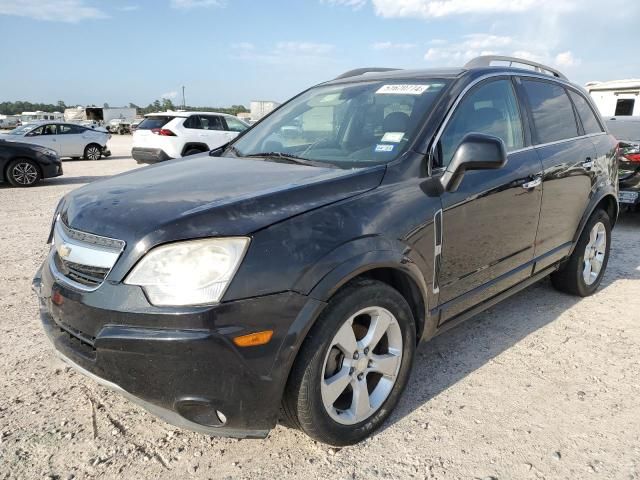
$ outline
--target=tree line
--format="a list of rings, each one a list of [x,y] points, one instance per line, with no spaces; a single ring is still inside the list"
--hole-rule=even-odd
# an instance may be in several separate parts
[[[128,108],[137,108],[137,113],[141,115],[169,110],[183,109],[189,111],[213,111],[235,115],[241,112],[248,112],[247,108],[243,105],[233,105],[229,107],[207,107],[187,106],[183,108],[181,105],[174,105],[171,99],[157,99],[145,107],[139,106],[133,103],[129,103]],[[35,111],[52,112],[56,111],[63,112],[65,108],[73,107],[66,105],[64,101],[60,100],[56,104],[34,103],[26,101],[4,102],[0,102],[0,114],[9,115],[17,115],[27,111]],[[109,104],[105,103],[102,108],[109,108]],[[98,107],[93,105],[86,105],[86,107]]]

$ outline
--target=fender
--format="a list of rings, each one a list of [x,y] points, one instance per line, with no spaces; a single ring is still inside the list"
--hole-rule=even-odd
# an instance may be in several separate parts
[[[206,143],[198,142],[190,142],[185,144],[181,152],[181,154],[183,157],[187,150],[194,148],[202,149],[204,153],[210,150],[210,149]]]
[[[569,256],[572,254],[583,231],[587,222],[597,207],[601,202],[609,197],[614,202],[615,208],[615,213],[613,218],[611,218],[612,228],[615,224],[618,216],[619,210],[618,200],[616,188],[611,185],[607,185],[607,186],[598,190],[592,197],[579,224],[578,228],[574,236],[569,254]]]

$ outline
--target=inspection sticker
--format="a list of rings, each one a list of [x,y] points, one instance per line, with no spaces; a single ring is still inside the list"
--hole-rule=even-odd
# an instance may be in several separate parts
[[[375,152],[392,152],[395,146],[396,145],[378,144],[377,144],[375,148]]]
[[[422,85],[400,84],[395,85],[391,84],[389,85],[384,85],[377,90],[375,94],[399,94],[420,95],[426,91],[429,87],[429,85]]]
[[[404,136],[404,132],[386,132],[383,136],[381,140],[382,142],[386,142],[397,143],[401,142]]]

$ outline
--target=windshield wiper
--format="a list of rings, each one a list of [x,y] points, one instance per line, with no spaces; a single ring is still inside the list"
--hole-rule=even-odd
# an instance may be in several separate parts
[[[264,152],[260,153],[256,153],[252,154],[244,155],[244,157],[253,158],[266,158],[277,159],[288,163],[311,166],[327,168],[338,168],[337,166],[330,163],[324,162],[320,162],[307,159],[291,154],[286,153],[282,152]]]

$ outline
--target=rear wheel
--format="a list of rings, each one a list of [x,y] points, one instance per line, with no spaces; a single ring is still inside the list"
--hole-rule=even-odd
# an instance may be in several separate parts
[[[569,260],[563,267],[551,276],[552,284],[559,290],[575,295],[584,297],[593,294],[597,289],[601,281],[607,266],[610,252],[611,226],[608,214],[603,210],[596,210],[587,223]]]
[[[335,295],[308,335],[295,362],[286,389],[283,404],[288,424],[296,425],[315,440],[334,445],[349,445],[361,441],[382,425],[396,405],[407,383],[414,355],[416,340],[415,324],[408,304],[400,293],[386,284],[371,280],[362,280],[350,284]]]
[[[192,149],[188,149],[185,153],[184,156],[189,156],[198,154],[203,153],[203,150],[195,148],[190,148]]]
[[[40,170],[36,163],[28,159],[18,159],[11,162],[7,169],[7,179],[11,185],[18,187],[30,187],[36,184],[41,178]]]
[[[102,150],[100,146],[96,144],[89,144],[85,149],[84,154],[84,158],[87,160],[96,160],[100,159],[102,152]]]

